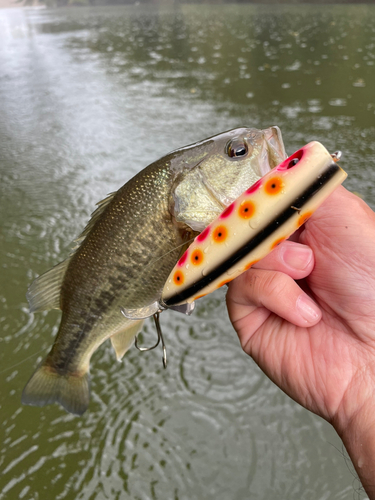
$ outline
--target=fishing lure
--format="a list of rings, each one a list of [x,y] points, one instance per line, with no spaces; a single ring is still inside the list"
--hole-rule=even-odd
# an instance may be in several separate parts
[[[176,264],[165,284],[160,302],[162,309],[189,304],[229,282],[263,258],[298,229],[314,212],[332,192],[347,176],[324,147],[319,142],[311,142],[296,152],[260,179],[231,204],[209,225],[196,238]]]
[[[194,307],[194,301],[208,294],[234,279],[267,255],[278,245],[294,233],[347,177],[346,172],[336,163],[341,155],[340,151],[332,155],[318,142],[311,142],[300,149],[268,173],[254,184],[232,203],[210,224],[198,235],[176,264],[165,283],[159,303],[161,311],[168,308],[190,315]],[[158,334],[158,343],[150,348],[139,348],[144,351],[155,348],[161,340],[163,347],[163,363],[166,367],[166,351],[159,323],[159,313],[154,316]]]

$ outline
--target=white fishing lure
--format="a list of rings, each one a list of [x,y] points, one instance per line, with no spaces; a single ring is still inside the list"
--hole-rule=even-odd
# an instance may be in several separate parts
[[[161,309],[172,307],[187,313],[191,312],[194,301],[229,282],[263,258],[300,227],[348,175],[337,165],[327,150],[319,142],[311,142],[299,150],[259,180],[230,205],[197,237],[180,259],[172,271],[164,287],[160,303]]]

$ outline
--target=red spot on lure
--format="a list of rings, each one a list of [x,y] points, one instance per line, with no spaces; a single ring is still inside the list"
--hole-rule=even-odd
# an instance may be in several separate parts
[[[235,205],[231,204],[224,210],[220,216],[221,219],[226,218],[231,214],[234,208],[234,206]]]

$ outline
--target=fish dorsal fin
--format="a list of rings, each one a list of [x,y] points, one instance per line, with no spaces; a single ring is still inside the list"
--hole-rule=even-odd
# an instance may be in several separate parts
[[[114,197],[116,192],[110,194],[104,199],[97,203],[97,209],[93,212],[90,220],[81,234],[75,241],[76,245],[72,250],[70,257],[40,276],[31,284],[26,295],[30,308],[30,312],[38,312],[51,309],[60,309],[60,296],[62,283],[65,273],[70,261],[71,257],[75,252],[91,230],[94,225],[103,213]]]
[[[114,334],[111,338],[111,342],[113,347],[115,351],[117,360],[120,361],[124,355],[132,345],[135,337],[142,327],[144,322],[142,319],[138,321],[131,321],[121,330]]]
[[[30,308],[30,312],[38,312],[51,309],[60,309],[60,295],[62,282],[70,260],[70,258],[68,258],[40,276],[32,282],[28,290],[26,295]]]
[[[97,207],[91,215],[91,218],[82,232],[75,240],[76,246],[73,250],[76,250],[78,247],[86,237],[93,227],[98,220],[104,212],[115,196],[117,192],[111,192],[107,197],[100,201],[96,205]]]

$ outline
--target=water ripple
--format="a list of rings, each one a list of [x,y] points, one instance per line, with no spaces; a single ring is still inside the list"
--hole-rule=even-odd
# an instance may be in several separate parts
[[[143,354],[133,349],[118,364],[108,341],[94,354],[92,366],[92,398],[88,412],[81,419],[64,413],[58,406],[35,408],[20,406],[21,388],[53,342],[59,321],[59,312],[29,314],[24,294],[32,279],[67,256],[70,242],[78,235],[97,202],[151,162],[175,148],[239,125],[262,127],[279,124],[289,153],[311,140],[321,140],[330,151],[343,150],[342,166],[350,172],[345,185],[361,194],[374,208],[375,162],[374,124],[375,102],[373,93],[375,32],[374,6],[289,6],[231,5],[180,5],[172,9],[141,5],[92,9],[24,10],[0,11],[0,174],[2,237],[0,247],[2,278],[0,282],[0,499],[56,500],[151,499],[210,499],[333,498],[352,498],[352,478],[340,453],[342,444],[327,424],[302,409],[278,390],[243,352],[226,314],[223,289],[198,302],[195,313],[189,318],[167,311],[161,317],[168,350],[169,369],[162,369],[160,349]],[[144,331],[147,342],[155,333],[150,322]]]

